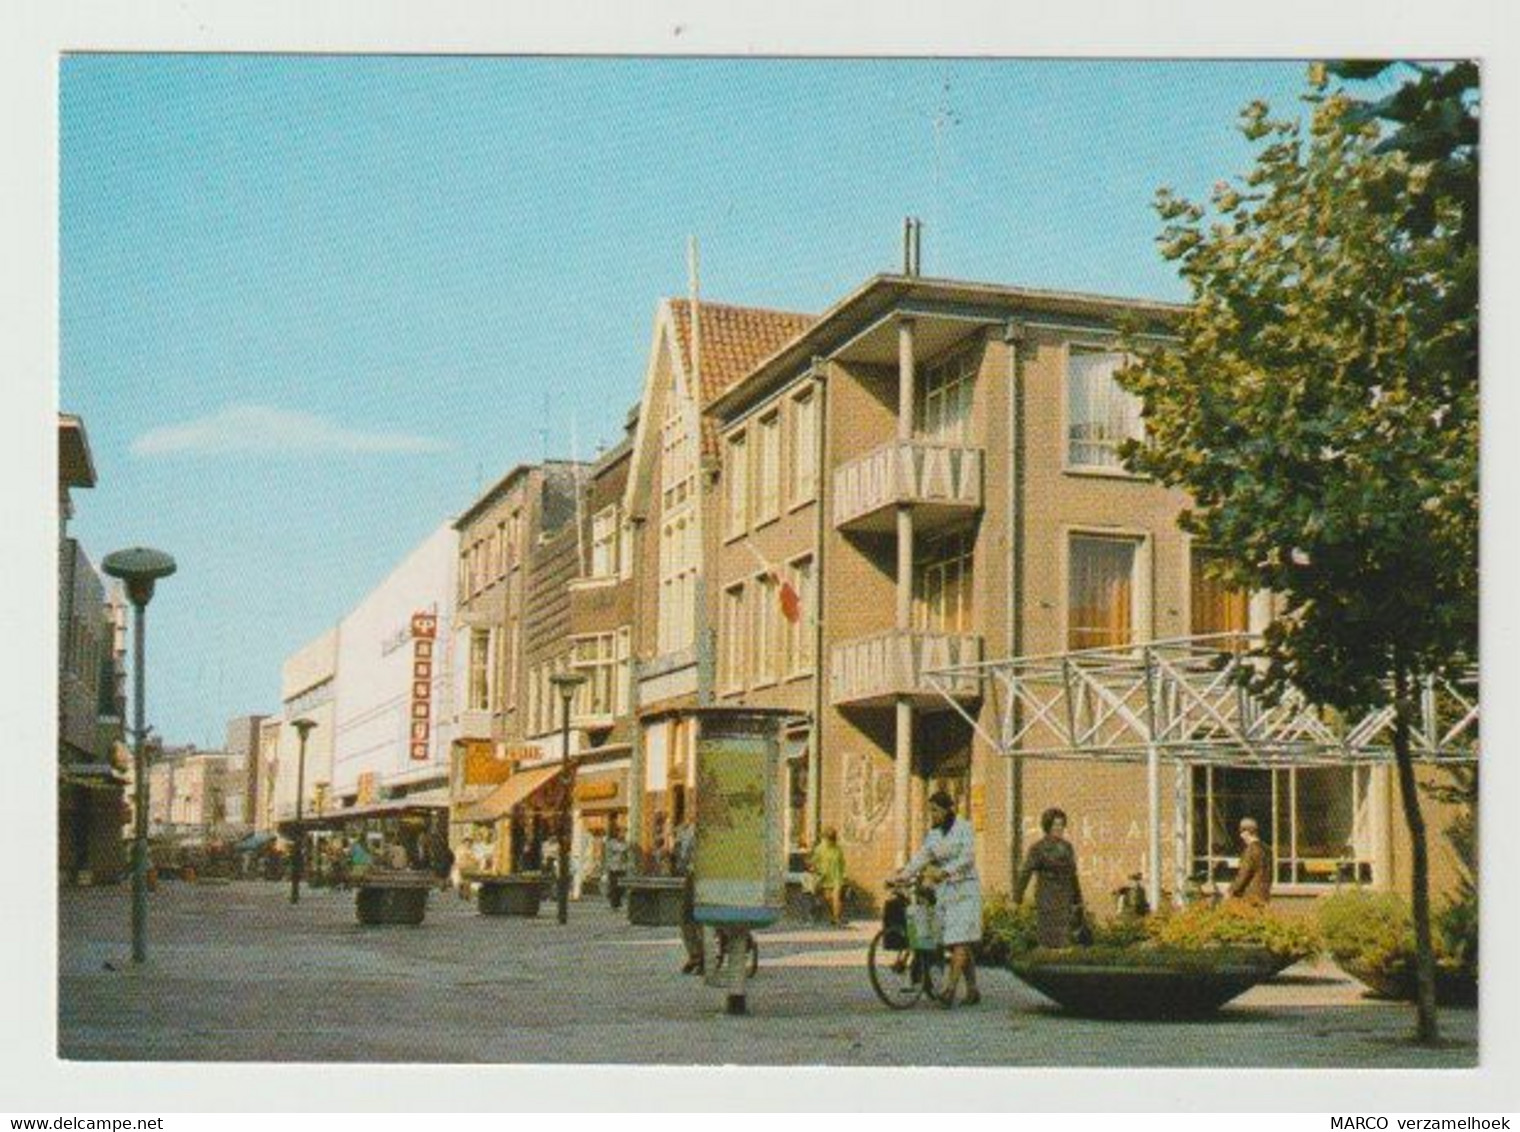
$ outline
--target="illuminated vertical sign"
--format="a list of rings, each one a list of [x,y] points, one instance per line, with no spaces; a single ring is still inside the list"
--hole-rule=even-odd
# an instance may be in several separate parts
[[[411,760],[426,762],[429,758],[429,744],[431,729],[432,688],[434,655],[437,633],[437,616],[430,612],[416,612],[411,617],[411,634],[413,641],[413,661],[409,740]]]

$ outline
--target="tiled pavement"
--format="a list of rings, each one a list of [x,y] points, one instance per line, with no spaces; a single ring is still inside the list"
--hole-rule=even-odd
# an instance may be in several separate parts
[[[128,964],[128,889],[65,890],[60,897],[59,1053],[68,1059],[451,1062],[574,1062],[907,1065],[1463,1067],[1476,1064],[1476,1011],[1444,1011],[1445,1047],[1429,1051],[1409,1045],[1410,1008],[1363,998],[1361,987],[1328,965],[1302,965],[1241,997],[1212,1021],[1183,1023],[1103,1022],[1068,1018],[1005,971],[983,972],[984,1004],[975,1008],[888,1011],[872,995],[863,963],[872,924],[841,931],[781,927],[761,934],[761,969],[750,989],[750,1016],[726,1017],[721,993],[677,972],[682,956],[675,929],[635,928],[594,898],[572,905],[569,926],[560,928],[548,907],[538,920],[486,918],[452,894],[432,894],[426,923],[416,928],[363,928],[355,922],[352,894],[313,889],[292,907],[282,886],[262,881],[200,886],[167,882],[152,896],[149,963],[139,971]]]

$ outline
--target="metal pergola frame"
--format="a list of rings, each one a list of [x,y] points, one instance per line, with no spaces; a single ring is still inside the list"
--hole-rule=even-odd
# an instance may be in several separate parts
[[[1392,762],[1391,733],[1395,710],[1390,702],[1355,720],[1314,704],[1292,687],[1270,701],[1248,687],[1263,661],[1252,654],[1262,639],[1249,633],[1223,633],[952,666],[925,672],[927,681],[994,751],[1005,757],[1146,764],[1149,817],[1148,894],[1154,908],[1161,898],[1160,764],[1175,765],[1175,804],[1186,813],[1189,768],[1198,765],[1256,767],[1365,765]],[[1429,677],[1419,686],[1419,717],[1411,739],[1415,758],[1425,763],[1470,763],[1478,757],[1477,673],[1475,667],[1457,681]],[[1174,896],[1179,900],[1187,874],[1186,823],[1177,822]],[[983,689],[980,711],[959,699],[971,678]]]

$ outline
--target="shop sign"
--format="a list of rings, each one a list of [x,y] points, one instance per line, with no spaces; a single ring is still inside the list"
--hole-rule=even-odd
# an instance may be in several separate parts
[[[504,753],[498,756],[496,744],[489,740],[464,740],[464,783],[469,786],[488,785],[498,785],[506,781],[512,773],[513,760]]]
[[[411,633],[413,641],[413,663],[409,742],[410,756],[413,761],[427,761],[429,757],[429,743],[431,735],[431,695],[433,675],[434,652],[437,634],[437,615],[429,611],[413,613],[411,620]]]
[[[375,802],[378,798],[378,777],[375,771],[366,771],[359,774],[357,778],[356,789],[356,805],[366,805]]]
[[[575,791],[575,799],[580,802],[590,802],[616,798],[619,794],[618,781],[614,780],[592,781],[578,780]]]

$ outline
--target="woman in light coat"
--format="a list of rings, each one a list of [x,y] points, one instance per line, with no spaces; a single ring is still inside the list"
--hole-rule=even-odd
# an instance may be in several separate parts
[[[966,984],[965,1005],[976,1005],[981,999],[975,976],[974,946],[982,937],[982,895],[976,866],[974,836],[970,823],[956,816],[954,800],[945,791],[938,791],[929,799],[932,825],[922,846],[899,874],[905,880],[919,875],[936,889],[936,915],[940,925],[941,941],[950,953],[950,972],[940,1003],[947,1008],[953,1006],[955,993],[963,976]]]

